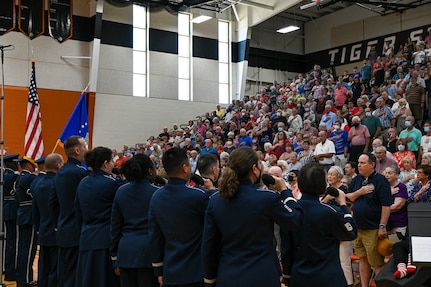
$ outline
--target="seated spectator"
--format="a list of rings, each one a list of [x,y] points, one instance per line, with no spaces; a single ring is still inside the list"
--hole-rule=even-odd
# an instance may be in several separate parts
[[[414,153],[410,151],[409,152],[409,147],[407,143],[407,139],[401,138],[400,138],[397,143],[397,152],[393,153],[393,157],[401,170],[404,170],[405,168],[403,164],[403,159],[408,156],[412,158],[413,160],[413,164],[412,166],[414,170],[416,167],[416,158]]]
[[[204,147],[201,149],[200,154],[201,155],[210,153],[214,153],[214,154],[218,155],[218,154],[217,150],[213,147],[211,139],[206,139],[204,143]]]
[[[300,132],[299,131],[296,135],[293,146],[294,146],[294,150],[297,154],[302,151],[303,151],[303,134]]]
[[[114,167],[120,169],[125,162],[126,161],[126,157],[124,155],[123,150],[122,152],[121,150],[117,152],[118,159],[115,162]]]
[[[425,165],[420,165],[417,169],[417,178],[419,181],[414,187],[409,195],[408,202],[408,203],[417,202],[431,202],[431,187],[430,183],[431,175],[431,166]]]
[[[243,129],[240,129],[240,136],[238,142],[238,147],[247,146],[247,147],[251,147],[253,143],[253,141],[249,134],[247,132],[245,128],[241,128]]]

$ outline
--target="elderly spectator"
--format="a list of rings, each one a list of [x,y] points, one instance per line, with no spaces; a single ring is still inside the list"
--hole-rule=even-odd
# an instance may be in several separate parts
[[[312,136],[316,136],[318,135],[318,131],[315,127],[311,126],[311,124],[310,120],[304,120],[303,123],[303,127],[301,130],[302,133],[304,138],[309,138],[309,140]]]
[[[408,116],[412,116],[412,112],[411,111],[407,105],[407,101],[403,98],[402,98],[398,100],[398,109],[396,109],[394,115],[396,119],[396,124],[397,132],[399,133],[406,128],[405,123],[406,119]]]
[[[403,167],[404,165],[404,170],[401,171],[399,176],[399,180],[406,185],[408,192],[410,193],[414,186],[417,182],[416,175],[417,177],[417,170],[413,168],[413,159],[409,155],[402,160]]]
[[[264,150],[264,144],[267,143],[271,143],[272,141],[273,134],[273,130],[270,126],[270,122],[269,119],[265,119],[262,123],[262,128],[255,132],[254,131],[253,137],[258,137],[258,142],[260,150]]]
[[[398,134],[395,128],[390,128],[388,131],[388,138],[386,143],[386,147],[388,151],[388,152],[392,153],[392,154],[396,152],[396,148],[398,136]]]
[[[115,162],[114,166],[115,168],[119,168],[120,169],[125,162],[126,161],[126,157],[124,155],[123,150],[122,152],[121,150],[117,152],[118,159]]]
[[[289,161],[291,153],[292,154],[297,154],[294,151],[293,144],[289,143],[288,142],[285,146],[285,152],[281,154],[282,155],[278,158],[281,160]]]
[[[405,123],[406,129],[401,132],[399,136],[400,139],[405,139],[408,144],[408,150],[414,153],[415,155],[415,159],[418,158],[419,148],[421,141],[422,135],[421,131],[414,127],[415,122],[415,118],[412,116],[407,116],[406,119]]]
[[[381,135],[385,140],[387,137],[387,130],[391,127],[395,126],[395,119],[394,114],[393,114],[391,109],[386,105],[383,97],[384,96],[380,97],[376,100],[376,110],[372,113],[380,120],[381,124]],[[387,97],[387,92],[383,90],[382,95],[385,94]]]
[[[344,168],[345,175],[348,176],[352,181],[357,175],[357,163],[355,162],[350,161],[348,162],[347,162]]]
[[[326,130],[329,130],[332,125],[333,127],[333,125],[337,119],[337,117],[335,113],[330,110],[332,109],[331,105],[326,104],[325,107],[325,114],[323,115],[322,116],[320,123],[321,124],[325,124]]]
[[[404,237],[406,234],[407,224],[408,220],[407,211],[407,204],[408,194],[407,189],[405,184],[399,181],[400,171],[398,167],[394,166],[386,167],[384,174],[390,185],[393,203],[390,207],[391,213],[389,219],[391,229],[389,232],[390,234],[401,233]]]
[[[425,94],[426,96],[425,89],[420,85],[419,85],[416,77],[411,77],[410,82],[410,86],[407,88],[406,93],[406,98],[410,106],[410,108],[414,117],[414,118],[418,120],[418,124],[420,127],[421,123],[422,116],[425,100]]]
[[[313,158],[317,161],[328,171],[330,167],[334,165],[334,161],[333,157],[335,154],[335,146],[333,142],[327,139],[327,134],[324,130],[319,132],[320,143],[317,144],[315,149],[314,152]]]
[[[302,167],[302,163],[298,161],[298,159],[296,153],[292,153],[289,157],[289,163],[287,165],[287,171],[289,172],[293,170],[300,170]]]
[[[343,86],[342,82],[338,82],[337,84],[337,88],[334,90],[334,94],[335,104],[338,109],[342,109],[340,108],[346,103],[349,96],[349,90]]]
[[[355,162],[356,162],[361,154],[368,151],[369,144],[370,140],[370,133],[365,125],[361,125],[359,116],[352,117],[352,127],[348,134],[348,139],[350,142],[350,146],[351,148],[349,160]]]
[[[375,156],[375,152],[378,147],[382,147],[383,145],[382,140],[378,138],[379,139],[374,139],[372,143],[372,150],[373,150],[372,152]],[[391,158],[393,157],[391,152],[389,152],[386,148],[386,156],[387,158]]]
[[[238,147],[247,146],[247,147],[251,147],[253,145],[253,141],[249,134],[247,133],[246,129],[242,128],[241,130],[240,128],[240,136],[238,142]]]
[[[213,144],[211,139],[206,139],[204,143],[204,147],[201,149],[200,154],[201,155],[210,153],[214,153],[214,154],[218,155],[218,154],[217,150],[213,147]]]
[[[427,165],[420,165],[417,169],[417,178],[419,181],[414,187],[409,195],[408,202],[408,203],[419,202],[431,202],[431,186],[430,182],[431,176],[431,166]]]
[[[377,138],[381,136],[382,126],[381,122],[378,117],[376,117],[373,113],[373,111],[370,104],[370,106],[366,107],[365,110],[365,117],[362,121],[362,124],[366,126],[367,127],[371,137],[371,139]]]
[[[291,128],[296,132],[300,131],[300,130],[303,126],[302,118],[301,117],[297,112],[297,108],[293,108],[292,111],[292,115],[289,117],[288,122],[290,128]]]
[[[428,153],[424,153],[422,156],[421,163],[421,165],[431,165],[431,152],[426,152]]]
[[[334,128],[330,134],[329,133],[328,139],[332,141],[334,143],[335,147],[335,165],[340,166],[342,169],[347,162],[348,154],[349,143],[348,138],[348,133],[343,129],[342,128],[341,121],[337,120],[334,125],[333,128]]]
[[[381,174],[384,175],[384,172],[386,168],[390,166],[394,166],[398,167],[398,165],[396,161],[394,159],[386,157],[386,148],[382,146],[376,148],[375,155],[377,160],[376,163],[376,171]]]

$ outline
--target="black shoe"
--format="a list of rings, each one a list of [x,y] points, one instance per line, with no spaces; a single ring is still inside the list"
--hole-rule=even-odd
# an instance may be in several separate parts
[[[38,282],[36,281],[32,281],[28,283],[27,282],[26,287],[37,287],[38,286]]]

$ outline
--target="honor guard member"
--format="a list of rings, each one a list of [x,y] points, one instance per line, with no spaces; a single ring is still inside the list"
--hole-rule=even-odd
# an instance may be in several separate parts
[[[59,256],[58,257],[58,286],[67,287],[75,287],[76,267],[78,258],[80,230],[75,213],[75,207],[76,189],[81,180],[90,173],[82,166],[85,154],[87,151],[86,144],[83,138],[79,136],[71,136],[64,142],[64,149],[68,159],[66,163],[60,168],[55,177],[55,192],[50,194],[48,206],[50,214],[53,218],[52,220],[57,229],[57,240]],[[56,219],[55,214],[59,214]]]
[[[48,209],[48,201],[50,193],[54,192],[54,180],[57,172],[64,162],[62,156],[59,154],[54,153],[47,156],[44,160],[44,165],[46,168],[46,174],[36,185],[32,190],[33,198],[33,219],[34,227],[38,236],[38,243],[40,247],[38,266],[38,286],[43,287],[57,287],[57,268],[58,252],[56,234]]]
[[[161,285],[168,287],[172,286],[181,287],[197,287],[204,286],[201,253],[201,243],[204,220],[204,215],[208,200],[209,194],[200,189],[187,186],[191,173],[191,165],[187,156],[187,151],[180,148],[173,148],[166,151],[162,158],[163,164],[169,179],[167,184],[155,192],[151,200],[149,213],[150,235],[150,249],[152,253],[152,265]]]
[[[30,187],[31,190],[33,191],[34,188],[41,179],[46,175],[46,171],[45,162],[46,156],[45,156],[35,160],[35,162],[38,167],[36,171],[37,171],[37,176],[33,181],[31,186]]]
[[[151,198],[155,191],[159,188],[151,183],[155,181],[157,173],[153,163],[147,155],[142,154],[138,154],[124,163],[121,169],[124,175],[129,182],[118,189],[114,199],[112,210],[111,223],[111,258],[120,269],[120,282],[122,287],[159,287],[160,285],[154,273],[151,263],[149,240],[149,235],[148,214]]]
[[[25,287],[34,285],[33,278],[33,269],[32,267],[35,256],[36,248],[36,235],[33,228],[32,213],[32,195],[30,187],[33,181],[37,177],[34,173],[37,168],[37,165],[32,158],[25,156],[18,160],[18,162],[21,172],[16,182],[15,188],[16,194],[16,200],[18,204],[17,217],[16,221],[18,228],[18,235],[17,233],[18,244],[16,270],[16,277],[17,287]]]
[[[356,238],[357,231],[355,223],[346,204],[346,197],[342,190],[337,189],[339,194],[334,198],[339,207],[333,206],[320,202],[319,197],[324,195],[327,187],[326,174],[324,167],[315,163],[309,163],[300,170],[298,176],[298,185],[302,195],[301,199],[297,202],[304,209],[303,224],[300,229],[293,234],[294,239],[293,263],[291,277],[289,287],[304,287],[317,286],[321,285],[335,287],[347,287],[347,282],[342,269],[339,257],[339,251],[340,241],[350,241]]]
[[[18,166],[16,161],[20,155],[16,154],[13,154],[4,157],[4,178],[3,201],[3,218],[5,225],[5,233],[6,237],[5,250],[4,279],[6,281],[15,281],[16,269],[16,228],[17,204],[15,200],[15,193],[14,186],[19,174],[18,171]]]
[[[252,148],[244,147],[235,150],[231,153],[228,166],[224,170],[219,180],[219,191],[211,196],[205,216],[205,224],[202,242],[203,262],[205,273],[205,286],[215,286],[232,287],[236,286],[259,287],[280,287],[280,279],[281,271],[274,244],[274,222],[287,229],[298,228],[301,224],[302,210],[287,188],[284,180],[280,177],[274,179],[274,184],[268,186],[279,192],[259,189],[263,167],[256,152]]]
[[[197,182],[197,187],[203,188],[207,190],[212,194],[216,191],[216,183],[219,177],[220,165],[218,156],[212,153],[202,155],[198,159],[197,166],[197,170],[202,178],[204,184]]]
[[[85,162],[92,172],[79,183],[76,192],[76,201],[75,203],[76,215],[81,231],[79,245],[79,253],[76,276],[76,286],[85,287],[120,287],[119,277],[114,273],[114,267],[111,260],[110,251],[110,233],[112,206],[117,189],[122,185],[122,181],[113,177],[112,172],[114,165],[113,154],[111,149],[104,147],[97,147],[85,154]],[[115,266],[115,271],[118,275],[118,268]]]

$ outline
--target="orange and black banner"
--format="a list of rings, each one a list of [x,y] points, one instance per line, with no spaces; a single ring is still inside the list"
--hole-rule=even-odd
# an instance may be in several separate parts
[[[61,43],[71,38],[73,30],[72,21],[72,0],[48,0],[48,16],[49,32],[50,36],[56,40]]]
[[[14,17],[15,13],[15,0],[0,0],[0,8],[1,6],[0,13],[0,36],[14,29],[15,25],[15,21]]]
[[[44,0],[19,0],[18,13],[18,28],[22,33],[26,35],[31,39],[33,39],[43,34],[44,34]]]

